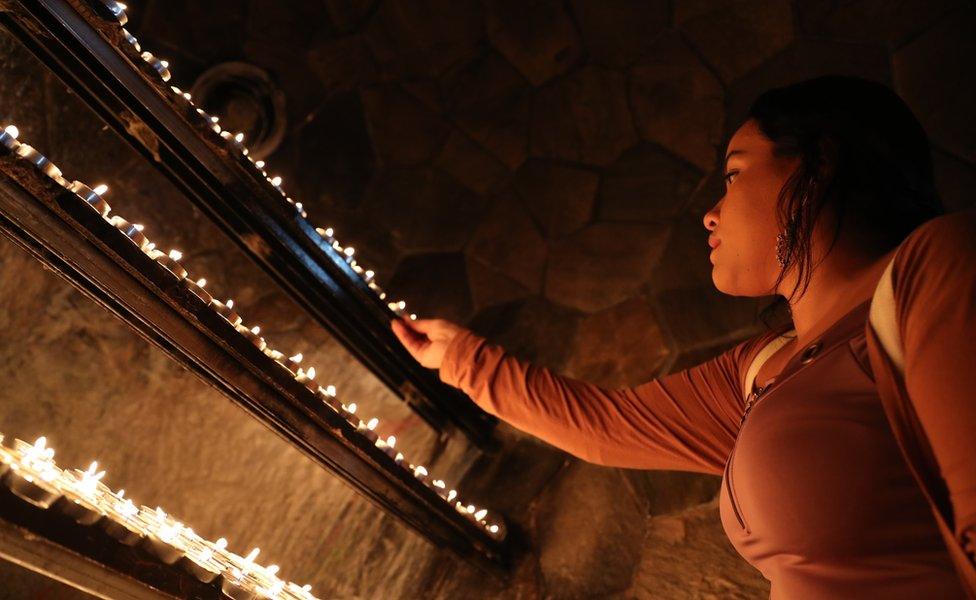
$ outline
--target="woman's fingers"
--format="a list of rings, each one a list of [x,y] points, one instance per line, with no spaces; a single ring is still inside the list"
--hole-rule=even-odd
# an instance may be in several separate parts
[[[416,358],[418,354],[422,352],[425,346],[430,343],[429,339],[424,334],[414,330],[408,326],[400,319],[394,319],[391,324],[393,330],[395,334],[401,342]]]

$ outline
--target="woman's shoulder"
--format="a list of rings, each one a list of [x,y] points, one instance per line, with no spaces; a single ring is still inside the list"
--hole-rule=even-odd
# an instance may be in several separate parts
[[[914,229],[901,243],[895,256],[896,264],[924,258],[939,258],[960,253],[966,254],[976,251],[976,207],[939,216],[925,222]]]

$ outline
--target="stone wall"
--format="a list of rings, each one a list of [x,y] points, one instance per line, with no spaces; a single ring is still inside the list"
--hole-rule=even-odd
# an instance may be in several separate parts
[[[721,195],[720,153],[754,96],[770,87],[825,73],[857,74],[890,84],[910,103],[931,138],[940,191],[950,211],[973,205],[976,182],[976,91],[969,73],[976,54],[976,10],[964,1],[692,0],[376,0],[308,2],[142,0],[130,2],[130,30],[173,66],[174,83],[185,88],[215,63],[243,60],[266,69],[286,96],[286,135],[268,164],[317,224],[331,225],[387,288],[421,316],[448,318],[468,325],[523,358],[605,386],[626,386],[696,364],[761,329],[754,316],[764,299],[729,298],[712,289],[702,217]],[[490,584],[379,514],[278,440],[5,243],[0,248],[3,420],[17,424],[19,435],[58,431],[65,457],[111,456],[120,481],[184,515],[205,532],[263,546],[293,576],[337,597],[516,597],[753,598],[769,593],[761,577],[733,553],[717,524],[716,479],[688,474],[607,469],[576,462],[505,430],[512,463],[501,466],[457,447],[446,466],[459,472],[476,459],[469,485],[520,519],[534,547],[508,587]],[[25,135],[80,178],[118,180],[137,217],[189,253],[190,266],[236,297],[282,343],[310,351],[343,385],[388,412],[399,405],[237,254],[177,195],[73,102],[61,101],[57,85],[29,83],[30,61],[2,61],[0,116],[26,123]],[[356,525],[348,537],[326,543],[335,514]],[[91,362],[115,368],[96,380],[83,361],[65,357],[64,345]],[[389,420],[412,424],[420,448],[428,438],[408,413],[391,413]],[[255,479],[255,465],[275,480]],[[528,472],[531,486],[511,474]],[[221,119],[233,129],[235,114]]]

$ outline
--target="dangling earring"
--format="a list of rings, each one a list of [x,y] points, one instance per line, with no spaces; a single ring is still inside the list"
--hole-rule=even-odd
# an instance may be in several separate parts
[[[785,268],[787,264],[787,256],[788,240],[785,232],[780,232],[776,238],[776,258],[778,263],[781,268]]]

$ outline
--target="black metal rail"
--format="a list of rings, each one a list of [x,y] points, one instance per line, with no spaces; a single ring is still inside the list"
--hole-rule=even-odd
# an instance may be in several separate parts
[[[83,200],[40,173],[31,163],[0,151],[0,230],[56,273],[128,324],[144,337],[224,394],[319,464],[337,474],[375,504],[416,530],[437,546],[447,549],[493,575],[504,576],[508,568],[507,544],[495,539],[366,438],[341,414],[324,403],[312,391],[240,333],[231,324]]]
[[[380,379],[439,432],[452,424],[484,451],[496,447],[492,431],[496,420],[473,404],[463,393],[442,383],[433,372],[422,367],[410,356],[392,333],[388,323],[395,315],[346,261],[248,160],[225,143],[213,139],[211,125],[182,97],[172,91],[124,38],[120,24],[103,19],[83,0],[0,0],[0,21],[140,153],[144,155],[290,295]]]

